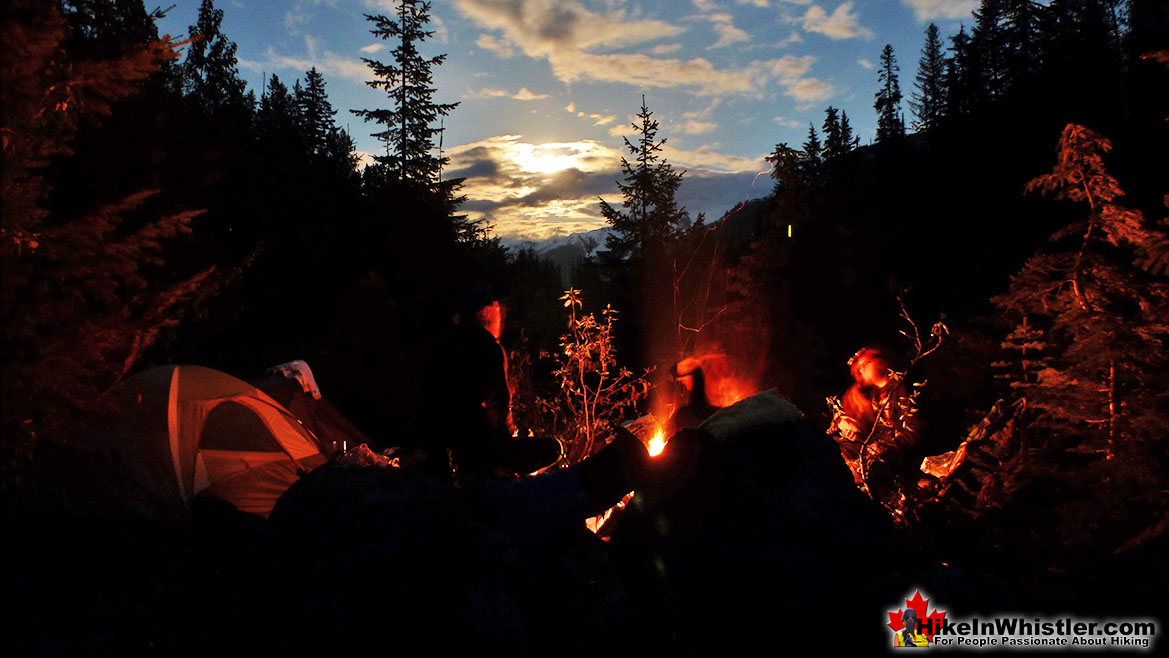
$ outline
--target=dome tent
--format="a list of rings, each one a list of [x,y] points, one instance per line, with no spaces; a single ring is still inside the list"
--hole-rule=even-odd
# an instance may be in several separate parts
[[[48,464],[42,464],[40,481],[20,496],[35,509],[77,515],[133,518],[180,523],[190,518],[191,499],[203,496],[221,499],[246,512],[267,517],[278,498],[302,474],[326,462],[320,443],[290,412],[258,388],[225,373],[210,368],[187,365],[167,365],[146,370],[125,380],[106,395],[104,409],[75,428],[69,444],[71,455],[58,452]]]

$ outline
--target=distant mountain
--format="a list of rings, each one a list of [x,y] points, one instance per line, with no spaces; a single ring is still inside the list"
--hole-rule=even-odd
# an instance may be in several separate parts
[[[611,227],[606,226],[591,231],[537,240],[501,237],[500,242],[508,251],[515,253],[524,250],[532,250],[539,259],[554,263],[560,272],[562,284],[570,286],[572,271],[586,258],[605,250],[606,239],[612,232]],[[720,234],[721,243],[739,250],[748,248],[762,229],[762,215],[767,207],[767,199],[753,199],[735,205],[713,224],[723,224]]]
[[[524,250],[531,250],[542,260],[551,262],[556,265],[561,274],[561,282],[565,285],[570,284],[571,275],[576,266],[586,258],[605,249],[606,238],[613,230],[607,226],[592,231],[538,240],[525,240],[501,236],[500,243],[512,253]]]
[[[591,253],[603,249],[607,237],[612,231],[611,227],[606,226],[591,231],[537,240],[523,239],[505,236],[500,238],[501,244],[510,251],[514,252],[526,249],[531,249],[538,255],[566,246],[580,247],[584,252]]]

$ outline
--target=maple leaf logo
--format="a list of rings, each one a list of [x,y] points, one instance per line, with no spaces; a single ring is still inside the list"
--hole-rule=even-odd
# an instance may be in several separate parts
[[[916,614],[920,624],[921,633],[927,637],[930,642],[932,642],[936,631],[940,630],[945,617],[945,611],[940,611],[936,609],[927,615],[929,600],[922,597],[920,591],[915,591],[914,598],[905,600],[906,607],[893,611],[888,612],[889,621],[887,625],[896,633],[904,629],[903,616],[906,608],[913,610]]]

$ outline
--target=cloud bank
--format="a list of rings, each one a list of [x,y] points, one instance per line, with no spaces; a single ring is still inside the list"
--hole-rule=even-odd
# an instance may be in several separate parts
[[[852,11],[853,2],[845,2],[839,6],[830,14],[817,5],[811,5],[801,20],[803,29],[810,32],[816,32],[837,40],[859,37],[867,39],[871,39],[874,35],[873,31],[866,27],[860,25],[858,15]]]
[[[902,0],[902,4],[913,9],[916,19],[921,22],[942,19],[956,19],[969,18],[972,12],[978,8],[979,0]]]
[[[468,200],[460,207],[471,219],[485,219],[494,226],[497,235],[523,239],[539,239],[595,229],[605,225],[599,211],[599,197],[619,205],[622,197],[615,182],[621,178],[620,151],[593,140],[558,143],[535,144],[526,142],[519,135],[501,135],[452,148],[448,153],[451,161],[447,176],[465,178],[462,190]],[[706,147],[683,151],[667,144],[661,154],[678,169],[686,170],[678,199],[694,216],[705,211],[713,218],[748,196],[761,196],[769,191],[768,184],[754,185],[756,172],[767,167],[763,160],[724,155]]]
[[[832,95],[832,86],[808,75],[815,58],[811,56],[751,61],[746,66],[719,68],[702,57],[684,60],[660,56],[672,52],[673,45],[651,43],[656,40],[679,36],[685,29],[662,20],[641,18],[624,9],[615,8],[603,13],[590,11],[578,0],[510,0],[503,2],[488,0],[457,0],[457,6],[463,15],[481,27],[494,33],[480,38],[479,45],[498,53],[518,51],[532,58],[547,60],[556,78],[566,83],[581,81],[616,82],[649,88],[670,87],[686,88],[697,94],[713,96],[730,94],[759,96],[770,85],[779,85],[785,93],[800,102],[814,102]],[[726,20],[712,20],[719,38],[714,45],[720,47],[748,40],[749,36]],[[694,3],[700,8],[715,6],[701,1]],[[626,52],[630,48],[644,48],[648,52]]]

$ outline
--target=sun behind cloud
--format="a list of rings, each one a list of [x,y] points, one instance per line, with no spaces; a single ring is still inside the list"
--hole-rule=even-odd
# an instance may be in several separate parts
[[[595,161],[597,146],[596,142],[580,142],[533,144],[512,142],[509,155],[521,171],[533,173],[548,174],[572,168],[584,171],[591,169],[590,163]]]

